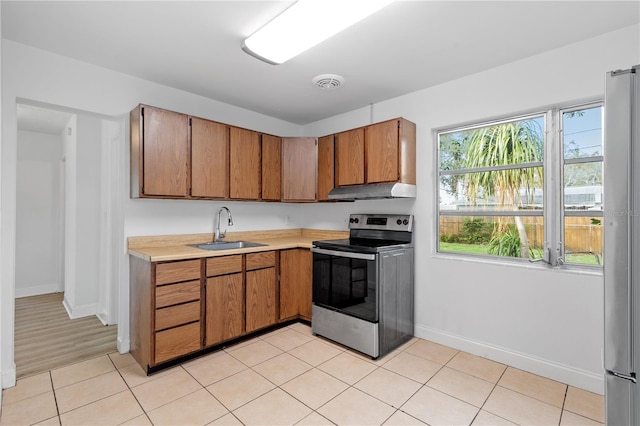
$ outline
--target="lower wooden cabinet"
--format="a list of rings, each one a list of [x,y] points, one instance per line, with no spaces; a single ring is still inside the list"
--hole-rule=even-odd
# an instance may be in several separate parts
[[[200,321],[158,332],[155,335],[155,360],[154,364],[159,364],[190,353],[198,351],[201,347],[201,337]]]
[[[243,288],[242,273],[208,278],[206,288],[206,346],[210,346],[239,336],[243,334],[243,319],[244,315],[243,302]]]
[[[276,262],[276,251],[246,254],[246,332],[251,332],[277,323],[276,310],[276,297],[277,285]]]
[[[131,354],[147,372],[166,363],[184,356],[203,352],[205,348],[214,346],[284,321],[294,320],[300,317],[311,320],[311,291],[312,257],[309,249],[290,249],[167,262],[149,262],[130,255],[130,308]]]
[[[145,370],[173,359],[199,351],[203,348],[202,309],[201,261],[199,259],[182,261],[155,263],[147,262],[131,256],[130,265],[130,304],[131,354]]]
[[[234,255],[208,259],[206,266],[207,281],[206,286],[206,307],[205,346],[211,346],[234,338],[244,334],[244,290],[242,268],[242,255]]]
[[[312,288],[312,255],[309,249],[303,249],[299,248],[280,251],[280,319],[283,320],[300,316],[305,319],[311,320]]]

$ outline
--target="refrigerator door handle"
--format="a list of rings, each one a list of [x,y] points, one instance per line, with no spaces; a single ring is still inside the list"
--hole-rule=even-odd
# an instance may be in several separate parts
[[[636,374],[632,372],[633,373],[627,374],[623,374],[618,372],[612,371],[609,373],[619,378],[627,380],[633,383],[637,383]]]

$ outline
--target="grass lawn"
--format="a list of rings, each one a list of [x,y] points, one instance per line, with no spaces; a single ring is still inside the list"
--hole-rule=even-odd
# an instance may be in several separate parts
[[[446,252],[474,254],[485,255],[489,255],[488,249],[488,245],[454,243],[440,242],[440,251]],[[593,254],[589,254],[566,254],[566,263],[574,264],[595,265],[599,265],[598,260],[602,261],[601,257],[599,258]]]
[[[449,243],[445,242],[440,242],[440,251],[459,253],[479,254],[483,255],[487,255],[489,254],[487,245],[475,244]]]

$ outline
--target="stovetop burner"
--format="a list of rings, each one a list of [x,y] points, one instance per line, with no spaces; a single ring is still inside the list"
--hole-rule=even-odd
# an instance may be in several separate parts
[[[321,248],[354,252],[371,253],[389,249],[407,247],[411,246],[412,236],[413,217],[410,215],[361,214],[352,214],[349,221],[350,235],[349,239],[322,240],[313,242],[314,246]]]

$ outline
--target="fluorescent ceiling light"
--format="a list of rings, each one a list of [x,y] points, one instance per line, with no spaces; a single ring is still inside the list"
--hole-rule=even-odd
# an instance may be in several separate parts
[[[299,0],[290,7],[244,41],[242,48],[248,53],[262,60],[272,64],[280,64],[327,39],[391,3],[393,0]]]

